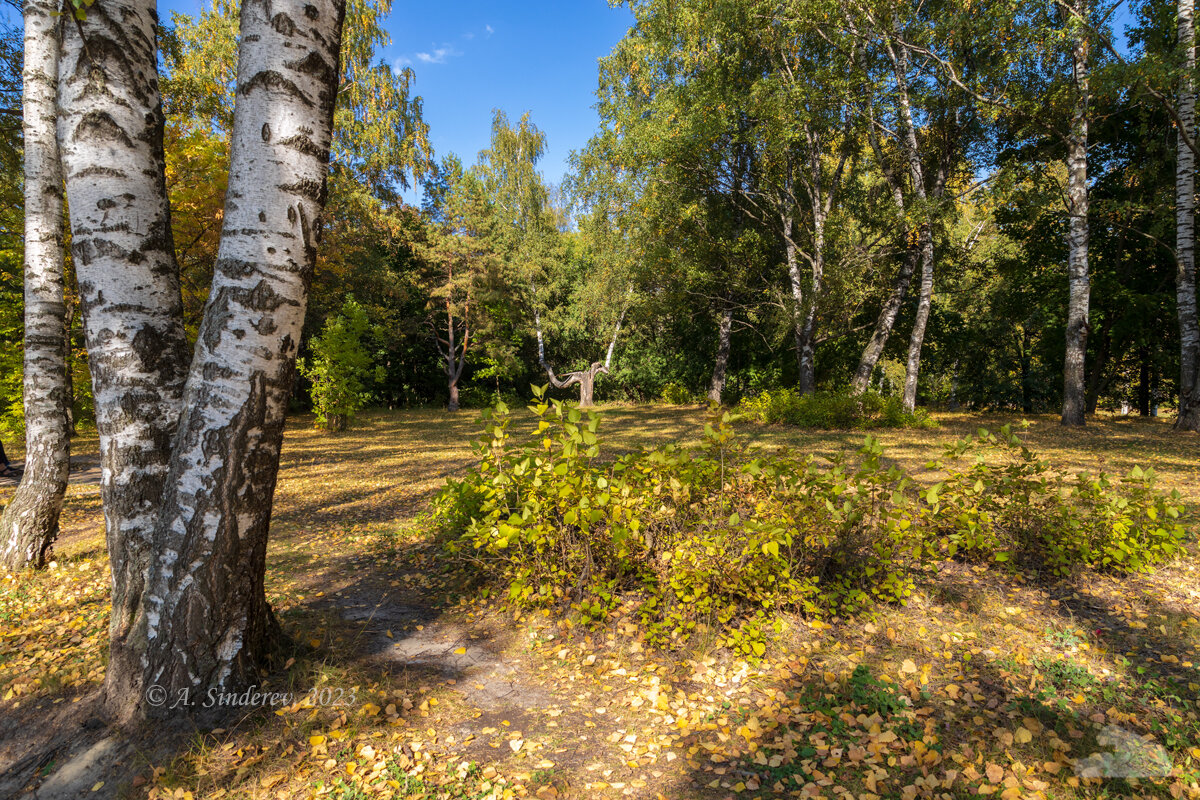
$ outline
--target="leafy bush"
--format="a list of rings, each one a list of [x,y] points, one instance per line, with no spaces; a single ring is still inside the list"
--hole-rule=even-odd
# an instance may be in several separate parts
[[[981,428],[974,437],[946,448],[952,465],[970,459],[969,465],[949,469],[948,477],[923,493],[922,521],[944,555],[975,560],[1007,562],[1064,576],[1082,565],[1125,571],[1140,571],[1182,553],[1184,529],[1178,520],[1183,507],[1178,492],[1166,495],[1154,491],[1154,471],[1134,467],[1129,476],[1116,483],[1104,473],[1094,476],[1079,473],[1072,482],[1051,470],[1050,465],[1024,446],[1008,425],[996,436]],[[930,468],[948,468],[942,463],[932,463]]]
[[[367,340],[375,333],[362,306],[351,296],[346,299],[339,315],[326,320],[321,333],[310,341],[311,361],[301,360],[298,364],[299,372],[312,383],[311,395],[318,425],[329,431],[338,431],[347,427],[356,412],[369,403],[371,385],[383,379],[384,367],[371,367],[374,356],[367,347]]]
[[[680,644],[699,630],[717,630],[725,644],[750,657],[763,656],[770,631],[780,629],[780,611],[808,614],[852,613],[878,602],[906,602],[918,568],[941,557],[975,557],[997,562],[1039,560],[1055,571],[1083,563],[1114,569],[1138,568],[1178,552],[1183,529],[1161,521],[1178,517],[1178,499],[1153,492],[1152,476],[1131,477],[1117,493],[1104,476],[1063,484],[1005,428],[1000,439],[984,432],[949,449],[953,459],[979,450],[975,464],[918,493],[898,466],[884,466],[881,444],[869,435],[853,464],[842,458],[826,463],[788,453],[766,457],[747,452],[735,439],[728,413],[716,414],[705,427],[705,443],[695,451],[668,446],[601,461],[598,415],[544,400],[540,391],[532,408],[538,422],[529,442],[514,442],[507,408],[485,412],[479,467],[462,480],[450,480],[435,500],[435,519],[449,539],[451,550],[506,586],[508,602],[520,606],[571,605],[587,623],[602,621],[619,603],[635,602],[648,640],[661,645]]]
[[[927,411],[918,409],[911,413],[904,411],[900,397],[888,397],[869,391],[859,394],[848,392],[819,392],[807,395],[786,388],[772,391],[764,391],[753,397],[743,400],[737,408],[740,413],[752,419],[769,424],[786,424],[809,428],[832,429],[860,429],[914,427],[937,427]]]
[[[695,403],[699,401],[696,395],[681,384],[677,382],[669,382],[663,387],[660,398],[663,403],[674,405],[686,405]]]
[[[599,461],[598,416],[539,399],[533,410],[539,420],[531,442],[513,447],[507,409],[486,413],[480,468],[462,481],[451,480],[436,500],[436,515],[448,531],[466,531],[453,546],[508,584],[508,600],[523,605],[570,603],[588,620],[602,620],[626,592],[636,597],[650,638],[661,643],[686,640],[701,624],[724,630],[727,642],[750,656],[763,655],[767,630],[776,627],[780,609],[816,614],[832,610],[853,611],[875,600],[902,601],[912,589],[905,565],[922,549],[906,513],[905,479],[897,468],[881,466],[879,443],[869,439],[857,468],[838,461],[823,469],[810,457],[751,458],[736,444],[727,413],[707,424],[705,445],[695,452],[666,447],[605,462]]]

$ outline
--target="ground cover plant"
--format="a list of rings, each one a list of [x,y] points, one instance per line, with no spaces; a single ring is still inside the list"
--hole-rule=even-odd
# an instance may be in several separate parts
[[[826,391],[804,394],[790,388],[779,388],[763,391],[738,403],[737,410],[752,419],[769,424],[784,424],[807,428],[832,429],[860,429],[910,427],[933,427],[936,423],[925,409],[906,410],[900,397],[883,395],[876,392]]]
[[[668,797],[976,797],[1191,796],[1200,774],[1196,663],[1200,663],[1200,573],[1190,555],[1145,574],[1081,567],[1064,577],[1034,573],[1036,564],[957,554],[935,572],[917,571],[906,604],[874,603],[861,613],[789,614],[761,657],[745,658],[711,628],[672,648],[651,640],[641,603],[619,598],[599,623],[580,610],[515,605],[503,594],[485,594],[477,573],[455,564],[426,522],[431,501],[447,480],[469,478],[480,460],[470,446],[476,421],[421,411],[363,413],[358,428],[330,438],[302,417],[289,422],[269,561],[268,596],[293,644],[263,685],[296,692],[298,704],[248,711],[143,741],[128,757],[129,771],[108,776],[93,796],[158,797]],[[0,586],[0,704],[0,757],[13,766],[43,738],[86,720],[76,717],[101,685],[109,585],[96,487],[72,484],[66,506],[66,531],[51,571],[6,579]],[[1023,431],[1011,419],[941,414],[937,430],[879,430],[881,468],[910,472],[913,492],[950,493],[952,471],[974,467],[973,456],[955,463],[946,453],[982,425],[996,432],[1009,421],[1028,448],[1062,472],[1129,474],[1136,463],[1157,465],[1156,492],[1180,491],[1187,536],[1196,531],[1197,465],[1162,422],[1100,419],[1090,441],[1064,435],[1054,418],[1035,416]],[[604,407],[598,463],[610,467],[644,447],[698,448],[710,441],[702,409]],[[1077,762],[1110,751],[1110,725],[1161,744],[1172,761],[1167,778],[1087,778],[1074,773]],[[734,432],[765,455],[799,451],[857,462],[863,434],[735,425]],[[304,705],[313,687],[357,692],[352,706]],[[507,429],[514,442],[541,435],[533,414],[514,414]],[[30,779],[39,781],[57,765],[48,761]],[[86,460],[96,447],[85,439],[77,449]],[[719,445],[698,456],[720,461]]]

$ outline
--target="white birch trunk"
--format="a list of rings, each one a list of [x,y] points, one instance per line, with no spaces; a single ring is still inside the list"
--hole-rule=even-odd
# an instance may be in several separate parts
[[[1076,97],[1068,143],[1068,270],[1069,292],[1064,370],[1064,401],[1061,423],[1068,426],[1084,426],[1086,411],[1085,388],[1086,375],[1085,365],[1089,315],[1090,283],[1088,260],[1088,196],[1087,173],[1089,81],[1089,43],[1084,25],[1078,24],[1073,52],[1073,75]],[[1074,11],[1082,18],[1086,13],[1086,6],[1082,4]]]
[[[1178,0],[1178,41],[1183,55],[1178,110],[1181,129],[1177,143],[1176,205],[1177,303],[1181,342],[1181,368],[1179,410],[1176,426],[1180,430],[1200,431],[1200,323],[1197,318],[1197,302],[1195,268],[1195,154],[1186,142],[1195,138],[1195,0]]]
[[[106,677],[106,699],[116,712],[140,689],[126,681],[138,668],[131,626],[140,608],[145,574],[153,548],[153,530],[165,486],[171,438],[176,428],[188,359],[182,319],[182,304],[164,179],[163,120],[157,80],[156,19],[154,0],[109,0],[91,5],[80,24],[64,17],[58,79],[58,133],[72,232],[72,244],[95,399],[102,464],[101,490],[112,573],[113,612],[110,624],[110,662]]]
[[[140,677],[145,685],[192,688],[194,697],[211,688],[242,688],[258,680],[257,668],[275,638],[276,626],[264,593],[265,553],[286,409],[320,232],[339,67],[344,0],[248,0],[242,5],[237,97],[223,230],[214,279],[185,391],[184,406],[157,531],[157,560],[151,566],[140,629],[145,644]]]
[[[56,101],[59,50],[57,4],[43,0],[26,0],[24,8],[23,125],[25,214],[24,321],[24,399],[26,432],[24,473],[18,489],[0,519],[0,563],[10,570],[44,567],[57,533],[69,471],[69,441],[66,415],[70,400],[66,363],[67,336],[64,288],[62,173],[56,135]]]

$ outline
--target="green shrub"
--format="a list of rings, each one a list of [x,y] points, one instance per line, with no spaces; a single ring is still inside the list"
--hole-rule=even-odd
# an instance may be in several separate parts
[[[662,402],[671,405],[687,405],[699,402],[698,397],[684,386],[677,382],[669,382],[663,388],[660,397]]]
[[[327,319],[319,335],[310,341],[311,360],[297,362],[300,373],[312,383],[311,396],[318,425],[329,431],[339,431],[348,426],[356,412],[364,408],[371,398],[370,386],[383,379],[384,367],[373,367],[374,354],[368,349],[367,340],[376,335],[362,306],[348,296],[340,313],[335,317]]]
[[[760,393],[739,403],[738,410],[743,416],[768,424],[785,424],[817,429],[860,429],[914,427],[937,427],[927,411],[918,409],[911,413],[904,411],[901,398],[884,396],[870,391],[859,394],[848,392],[818,392],[807,396],[787,388]]]
[[[950,464],[934,463],[929,467],[948,470],[947,478],[922,493],[922,523],[945,556],[1012,564],[1065,576],[1081,566],[1138,572],[1182,553],[1185,528],[1178,522],[1183,507],[1178,492],[1164,495],[1154,490],[1154,471],[1135,467],[1128,476],[1115,484],[1105,472],[1095,476],[1079,474],[1070,482],[1022,444],[1008,425],[996,436],[981,428],[974,437],[946,448]]]
[[[463,480],[451,480],[435,502],[436,516],[447,531],[466,531],[453,547],[507,584],[509,601],[523,605],[572,604],[587,620],[602,620],[624,595],[636,596],[650,638],[660,643],[686,640],[700,624],[724,630],[727,643],[752,656],[763,655],[767,631],[776,627],[779,610],[819,613],[857,610],[876,600],[903,601],[912,590],[907,565],[922,549],[907,514],[906,479],[896,467],[884,468],[879,443],[869,438],[857,467],[839,461],[822,468],[810,457],[749,458],[735,440],[727,412],[707,424],[705,444],[696,452],[670,447],[631,454],[611,462],[598,461],[600,417],[540,399],[532,408],[539,420],[531,442],[514,447],[509,435],[510,419],[505,408],[486,414],[479,469]]]
[[[1063,483],[1006,428],[999,439],[985,432],[948,449],[952,461],[975,454],[975,462],[920,493],[897,466],[885,466],[881,444],[869,435],[853,462],[839,458],[826,463],[788,453],[768,456],[752,454],[736,441],[728,413],[713,412],[702,447],[690,451],[671,446],[600,460],[599,416],[545,400],[539,390],[532,409],[538,421],[529,442],[514,442],[507,408],[485,412],[479,467],[462,480],[450,480],[436,499],[434,517],[455,553],[507,588],[507,600],[517,606],[572,606],[586,622],[602,622],[617,605],[634,600],[648,640],[659,645],[681,644],[699,629],[718,630],[725,644],[750,657],[763,656],[770,633],[780,628],[781,611],[814,615],[855,612],[878,602],[906,602],[918,568],[944,556],[1043,564],[1057,573],[1080,563],[1115,569],[1137,569],[1180,552],[1181,533],[1178,498],[1154,492],[1151,475],[1137,471],[1117,491],[1104,476]]]

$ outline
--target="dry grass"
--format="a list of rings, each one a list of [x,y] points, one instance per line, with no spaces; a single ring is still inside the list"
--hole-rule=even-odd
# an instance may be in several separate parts
[[[474,414],[416,410],[365,413],[352,431],[332,436],[312,430],[310,416],[290,419],[278,486],[268,576],[268,595],[297,644],[293,663],[269,680],[302,692],[316,685],[356,690],[356,705],[243,716],[218,732],[199,733],[173,754],[147,748],[131,796],[191,791],[195,797],[372,797],[372,781],[392,796],[750,797],[798,794],[807,781],[821,796],[927,796],[966,797],[984,785],[1000,796],[1100,797],[1105,792],[1187,793],[1200,772],[1196,742],[1168,741],[1178,774],[1162,784],[1086,787],[1075,779],[1056,744],[1060,735],[1074,756],[1095,744],[1099,720],[1174,739],[1200,733],[1195,706],[1172,699],[1172,679],[1200,691],[1193,661],[1200,661],[1200,586],[1192,559],[1151,576],[1118,580],[1092,573],[1071,584],[1047,585],[953,565],[928,578],[910,607],[880,609],[875,617],[823,625],[794,620],[783,655],[757,667],[737,662],[710,643],[688,653],[648,654],[637,644],[635,627],[618,616],[609,629],[579,631],[566,618],[521,618],[478,604],[431,608],[456,589],[454,571],[440,551],[409,533],[382,549],[380,533],[393,534],[422,511],[445,479],[473,465]],[[0,590],[0,710],[29,726],[96,688],[102,673],[107,577],[97,488],[71,486],[57,570],[6,580]],[[1052,417],[1033,417],[1023,438],[1062,470],[1126,472],[1135,464],[1155,467],[1163,486],[1187,497],[1193,526],[1200,505],[1200,439],[1173,433],[1166,421],[1100,417],[1082,431],[1064,430]],[[460,680],[380,661],[379,650],[416,633],[418,626],[455,631],[518,670],[518,699],[489,705]],[[605,407],[604,441],[610,453],[667,443],[698,444],[705,413],[696,407]],[[1020,417],[941,414],[939,429],[879,431],[886,452],[920,479],[945,445],[977,429],[1018,422]],[[847,700],[853,670],[863,664],[912,704],[895,719],[907,725],[895,742],[879,742],[880,726]],[[830,455],[858,448],[864,435],[744,425],[740,434],[753,445]],[[829,745],[812,757],[830,783],[802,770],[758,764],[781,731]],[[345,609],[398,606],[421,611],[363,623],[345,619]],[[23,732],[0,726],[0,765],[11,738]],[[95,438],[80,437],[76,453],[95,454]],[[834,725],[839,713],[851,713],[850,724]],[[927,757],[932,735],[940,755]]]

